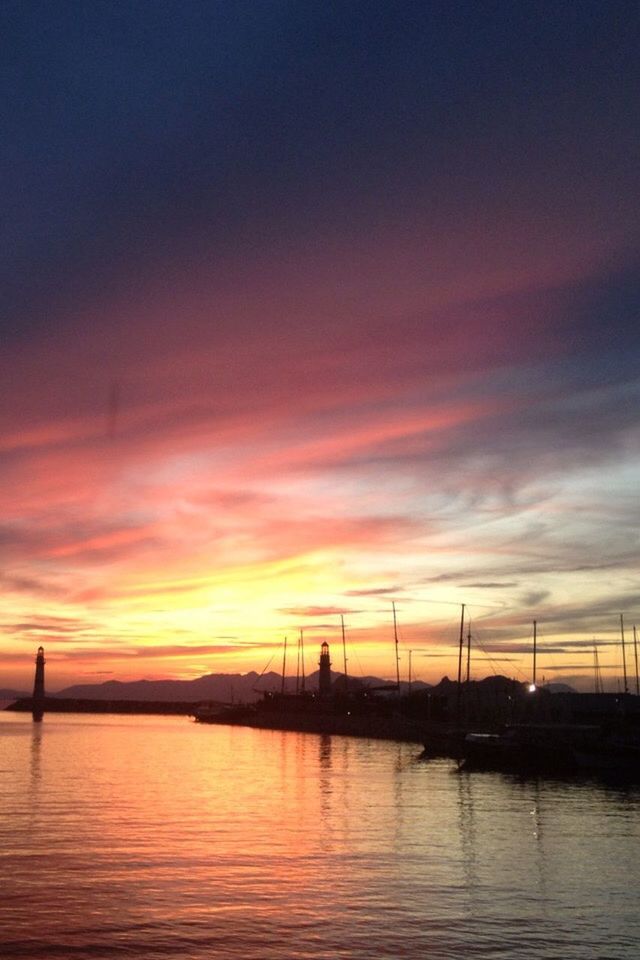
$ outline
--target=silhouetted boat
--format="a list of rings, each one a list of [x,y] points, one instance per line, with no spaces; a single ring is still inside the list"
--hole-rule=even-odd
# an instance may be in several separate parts
[[[202,703],[197,706],[193,712],[192,716],[196,722],[203,723],[221,724],[239,722],[255,715],[255,707],[251,705],[238,704],[234,705],[214,704]]]
[[[581,774],[608,774],[633,779],[640,779],[640,739],[637,731],[606,733],[597,725],[546,723],[513,724],[500,733],[469,733],[462,742],[462,761],[465,769],[510,771],[518,773]]]

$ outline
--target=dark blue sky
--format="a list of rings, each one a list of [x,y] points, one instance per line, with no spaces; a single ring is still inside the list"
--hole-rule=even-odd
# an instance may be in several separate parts
[[[585,181],[591,193],[595,218],[602,207],[627,219],[637,181],[637,92],[638,9],[635,3],[212,3],[5,3],[0,14],[3,40],[4,157],[1,171],[4,217],[2,279],[6,299],[3,320],[12,332],[30,327],[95,283],[107,283],[122,271],[157,266],[176,244],[242,249],[260,230],[289,232],[300,219],[344,229],[345,217],[446,216],[483,216],[494,198],[532,205],[531,215],[541,218],[560,205],[571,215],[572,194],[583,209]]]

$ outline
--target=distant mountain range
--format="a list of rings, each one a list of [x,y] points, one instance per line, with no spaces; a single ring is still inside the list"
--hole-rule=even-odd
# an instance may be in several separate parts
[[[551,693],[573,693],[577,692],[573,687],[565,683],[559,682],[549,682],[544,685],[543,689]]]
[[[18,691],[10,689],[0,689],[0,701],[5,701],[3,700],[11,701],[25,698],[31,696],[31,694],[23,691]]]
[[[223,702],[253,702],[259,700],[265,691],[281,691],[282,676],[272,671],[261,676],[253,671],[246,674],[210,674],[191,680],[142,680],[127,682],[112,680],[97,684],[73,685],[49,696],[80,699],[123,700],[149,700],[169,702],[193,702],[207,700]],[[380,687],[389,686],[390,682],[377,677],[349,678],[349,686],[368,687]],[[318,689],[319,670],[306,677],[305,688],[310,692]],[[295,692],[296,677],[286,677],[285,690],[290,693]],[[427,689],[430,685],[416,680],[412,685],[412,690]],[[332,681],[343,680],[343,674],[332,672]],[[405,693],[409,684],[401,681],[401,691]]]
[[[281,691],[282,681],[281,675],[271,672],[261,675],[253,671],[246,674],[210,674],[191,680],[142,680],[126,682],[111,680],[102,683],[73,685],[55,693],[48,692],[49,696],[79,699],[179,702],[217,701],[227,703],[237,702],[250,703],[260,699],[265,691]],[[391,681],[372,676],[360,678],[349,678],[349,689],[395,686]],[[28,697],[32,693],[0,688],[0,701],[11,701]],[[573,693],[575,688],[563,683],[547,683],[544,688],[551,693]],[[305,686],[308,691],[317,691],[319,670],[306,677]],[[286,677],[285,692],[295,693],[296,677]],[[432,685],[419,681],[413,681],[412,691],[429,689]],[[331,672],[332,682],[343,683],[343,673]],[[408,682],[401,681],[401,692],[405,695],[408,691]]]

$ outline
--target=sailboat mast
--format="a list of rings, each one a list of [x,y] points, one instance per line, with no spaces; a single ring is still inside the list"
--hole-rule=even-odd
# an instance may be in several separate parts
[[[536,683],[537,651],[537,622],[535,619],[533,622],[533,670],[532,683],[535,688]]]
[[[410,697],[412,690],[412,652],[411,648],[408,653],[408,659],[409,663],[408,670],[408,693]]]
[[[467,641],[467,655],[466,676],[466,680],[467,686],[470,682],[470,674],[471,652],[471,638],[470,623],[468,624]]]
[[[281,687],[281,693],[284,694],[285,690],[285,677],[286,665],[287,643],[287,639],[286,635],[284,639],[283,656],[282,678]]]
[[[464,628],[465,604],[461,604],[461,614],[459,638],[459,652],[458,661],[457,684],[457,701],[456,705],[457,721],[458,727],[460,723],[461,693],[462,673],[462,661],[464,638]]]
[[[392,601],[394,633],[396,664],[397,686],[398,691],[400,691],[400,674],[398,638],[395,601]]]
[[[346,640],[344,619],[344,615],[340,614],[341,624],[342,641],[343,649],[344,676],[345,680],[345,694],[348,693],[348,682],[347,665],[346,644]]]
[[[638,666],[638,656],[637,635],[636,626],[634,623],[633,628],[634,654],[635,660],[635,675],[636,695],[640,695],[640,688]]]
[[[628,681],[627,677],[626,654],[625,645],[624,624],[623,615],[621,612],[620,617],[621,638],[623,667],[624,693],[628,693]]]
[[[301,670],[301,692],[305,694],[306,688],[305,664],[304,661],[304,637],[303,630],[304,629],[300,628],[300,648]]]

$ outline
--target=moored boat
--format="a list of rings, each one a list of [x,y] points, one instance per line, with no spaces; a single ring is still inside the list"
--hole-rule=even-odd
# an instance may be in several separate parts
[[[465,737],[462,747],[463,766],[467,769],[485,769],[537,773],[572,774],[586,768],[581,765],[580,759],[606,752],[606,745],[598,725],[574,724],[532,723],[510,725],[499,733],[470,733]]]

